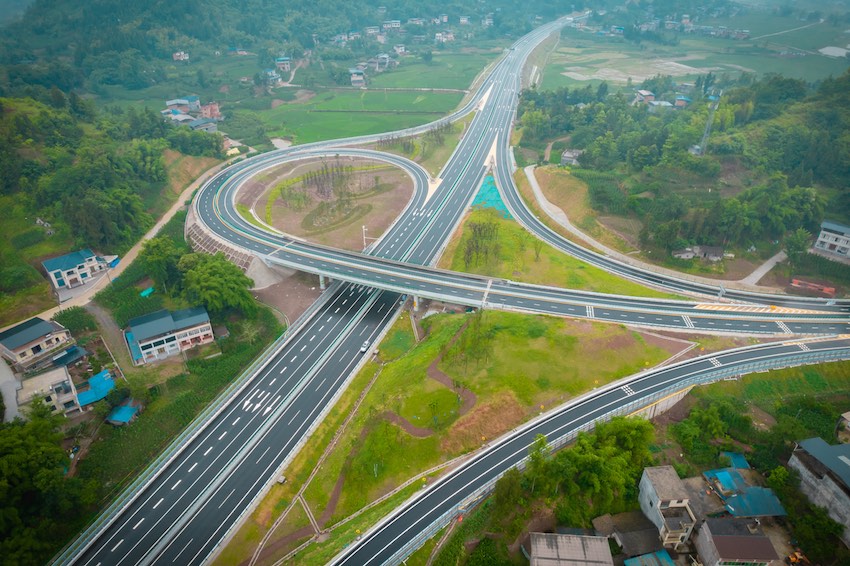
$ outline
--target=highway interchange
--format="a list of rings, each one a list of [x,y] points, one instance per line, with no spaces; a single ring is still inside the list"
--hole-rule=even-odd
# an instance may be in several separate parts
[[[365,340],[374,345],[399,311],[404,295],[435,298],[456,303],[682,329],[777,334],[845,334],[850,327],[842,304],[826,305],[819,301],[756,297],[762,302],[821,312],[705,310],[690,302],[636,299],[525,285],[426,268],[433,264],[470,203],[488,166],[492,148],[497,145],[497,179],[516,217],[539,236],[545,231],[521,211],[525,209],[503,177],[509,169],[505,144],[515,110],[521,66],[531,49],[564,21],[545,25],[516,43],[486,79],[477,96],[452,117],[480,108],[441,176],[441,183],[431,198],[426,198],[427,177],[418,166],[395,156],[342,147],[339,140],[267,153],[223,171],[206,184],[193,203],[198,218],[218,237],[273,262],[333,277],[336,281],[300,325],[211,417],[196,427],[189,439],[174,447],[167,462],[153,470],[150,479],[123,500],[60,557],[56,563],[96,565],[141,564],[199,564],[206,563],[275,473],[288,461],[331,406],[365,357],[359,350]],[[417,189],[401,217],[365,255],[329,249],[258,229],[235,213],[235,193],[245,180],[268,166],[318,155],[379,158],[407,170]],[[429,522],[445,517],[499,474],[522,459],[529,439],[540,431],[553,439],[612,411],[623,409],[692,379],[716,376],[719,370],[743,373],[758,363],[773,367],[848,356],[850,345],[846,339],[826,338],[800,344],[776,344],[714,355],[639,377],[625,386],[600,390],[497,444],[423,494],[418,501],[368,535],[339,560],[347,564],[398,562]],[[650,282],[682,291],[677,280],[660,279]],[[639,281],[658,276],[637,271],[626,275]],[[376,140],[380,135],[342,141],[348,145]],[[567,247],[564,239],[550,233],[546,240]],[[699,289],[702,294],[717,294],[714,289]],[[426,125],[405,134],[427,131]]]

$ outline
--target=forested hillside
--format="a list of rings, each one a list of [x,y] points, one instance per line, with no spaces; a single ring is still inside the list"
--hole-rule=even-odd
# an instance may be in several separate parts
[[[152,225],[152,212],[161,212],[161,192],[167,181],[163,152],[170,148],[186,154],[220,157],[222,150],[220,136],[169,125],[152,111],[100,112],[73,92],[67,95],[57,88],[50,90],[50,105],[27,98],[0,98],[0,136],[5,141],[0,146],[0,201],[5,211],[2,243],[0,249],[0,293],[14,293],[42,280],[34,265],[52,250],[66,252],[72,247],[90,247],[102,253],[122,254]]]
[[[260,54],[262,64],[271,65],[283,46],[291,54],[299,54],[329,40],[336,34],[379,24],[386,19],[432,18],[445,13],[455,23],[460,15],[469,16],[471,21],[478,22],[487,14],[493,14],[493,25],[488,28],[485,37],[518,36],[530,30],[536,15],[548,21],[566,9],[556,0],[533,0],[520,4],[506,0],[495,0],[483,4],[469,0],[429,0],[414,2],[410,0],[283,2],[272,0],[217,0],[136,2],[97,0],[81,3],[70,0],[36,0],[21,20],[8,27],[0,40],[0,62],[7,72],[0,74],[0,94],[17,94],[28,87],[58,87],[65,91],[82,88],[94,89],[102,85],[122,85],[128,88],[144,88],[165,80],[165,67],[172,63],[172,52],[187,50],[195,60],[238,47]],[[573,4],[577,10],[584,4],[580,1]],[[386,8],[386,12],[378,12],[378,5]]]
[[[600,212],[635,216],[643,222],[642,244],[669,251],[693,243],[747,248],[779,240],[800,229],[816,234],[825,215],[844,222],[850,217],[850,148],[847,137],[850,126],[850,71],[839,78],[830,78],[814,88],[801,81],[770,75],[758,80],[747,74],[720,89],[713,75],[702,76],[687,94],[693,99],[687,108],[652,110],[645,104],[636,103],[633,92],[608,96],[606,83],[594,88],[523,93],[520,110],[524,144],[533,145],[568,134],[570,147],[584,150],[573,174],[587,181],[592,206]],[[671,100],[678,95],[672,78],[658,76],[634,87],[651,90],[659,100]],[[712,121],[712,133],[704,156],[699,151],[711,106],[721,96]]]

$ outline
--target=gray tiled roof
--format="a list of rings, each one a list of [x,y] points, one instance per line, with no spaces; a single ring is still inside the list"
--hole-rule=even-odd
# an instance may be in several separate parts
[[[799,442],[799,445],[814,458],[835,474],[850,489],[850,444],[830,445],[820,437],[814,437]]]
[[[0,333],[0,343],[10,350],[14,350],[52,332],[57,329],[49,322],[47,322],[40,318],[36,317]]]
[[[845,235],[850,234],[850,227],[840,224],[834,222],[826,221],[821,222],[821,228],[825,229]]]
[[[132,319],[128,324],[135,340],[141,342],[157,336],[195,326],[202,323],[209,322],[209,317],[204,307],[195,307],[172,312],[164,310]]]

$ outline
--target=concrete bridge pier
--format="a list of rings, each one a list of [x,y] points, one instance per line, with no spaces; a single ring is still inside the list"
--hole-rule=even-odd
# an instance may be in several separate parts
[[[327,286],[327,283],[331,282],[330,278],[327,278],[323,275],[319,275],[319,285],[321,290],[325,290]]]

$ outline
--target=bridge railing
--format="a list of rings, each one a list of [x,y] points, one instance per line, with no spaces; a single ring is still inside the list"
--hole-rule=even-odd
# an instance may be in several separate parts
[[[597,423],[606,421],[616,416],[629,415],[677,392],[696,385],[704,385],[717,381],[750,373],[755,373],[795,366],[816,364],[850,359],[850,348],[834,350],[816,351],[802,351],[798,354],[777,359],[766,359],[729,366],[722,366],[709,369],[648,395],[639,398],[625,405],[606,413],[583,425],[570,429],[556,439],[547,439],[552,450],[558,449],[573,441],[580,433],[592,430]],[[459,516],[493,490],[500,474],[472,493],[459,505],[446,512],[419,533],[389,558],[384,565],[398,565],[446,525]],[[523,469],[528,459],[527,455],[513,467]],[[524,431],[534,427],[537,423],[530,423],[518,430]],[[551,415],[534,419],[539,421]]]
[[[295,333],[302,326],[312,318],[331,293],[325,293],[321,299],[316,301],[300,316],[213,401],[154,459],[152,463],[133,480],[112,502],[101,514],[97,516],[77,538],[67,544],[53,559],[52,564],[68,564],[92,542],[100,531],[107,526],[132,502],[147,482],[155,478],[173,458],[177,456],[182,450],[200,431],[209,419],[224,409],[235,395],[239,393],[262,366],[269,362],[278,351]]]

